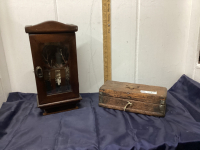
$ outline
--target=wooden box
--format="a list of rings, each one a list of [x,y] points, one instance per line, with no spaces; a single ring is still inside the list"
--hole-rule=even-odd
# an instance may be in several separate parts
[[[165,116],[166,104],[167,89],[164,87],[153,86],[138,84],[129,83],[113,81],[106,81],[104,85],[99,89],[99,106],[106,107],[106,108],[115,109],[119,110],[148,115],[157,116]]]

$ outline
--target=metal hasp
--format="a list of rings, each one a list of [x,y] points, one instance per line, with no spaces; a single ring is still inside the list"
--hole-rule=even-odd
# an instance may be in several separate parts
[[[164,113],[165,111],[165,101],[163,100],[160,101],[160,107],[159,105],[161,113]]]

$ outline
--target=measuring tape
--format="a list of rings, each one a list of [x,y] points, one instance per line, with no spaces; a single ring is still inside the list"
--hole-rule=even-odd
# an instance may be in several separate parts
[[[111,15],[110,8],[110,0],[102,0],[102,8],[103,24],[103,49],[104,65],[104,82],[108,81],[106,80],[111,80],[111,24],[110,17],[111,19],[110,13]]]

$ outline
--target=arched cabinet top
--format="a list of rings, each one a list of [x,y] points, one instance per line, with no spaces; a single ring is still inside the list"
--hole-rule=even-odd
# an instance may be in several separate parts
[[[26,33],[32,34],[43,33],[59,33],[74,32],[78,31],[78,26],[70,24],[65,24],[55,21],[45,21],[47,22],[43,22],[39,24],[26,26],[25,29]]]

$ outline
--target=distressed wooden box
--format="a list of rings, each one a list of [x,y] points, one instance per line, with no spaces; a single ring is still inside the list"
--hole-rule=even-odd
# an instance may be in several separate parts
[[[144,114],[147,115],[164,117],[165,115],[166,105],[167,89],[164,87],[153,86],[138,84],[129,83],[113,81],[106,81],[104,85],[99,89],[99,106],[105,107],[107,108],[114,109],[131,112],[136,113]]]

